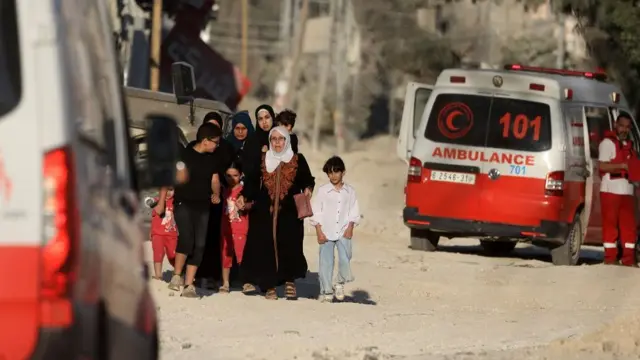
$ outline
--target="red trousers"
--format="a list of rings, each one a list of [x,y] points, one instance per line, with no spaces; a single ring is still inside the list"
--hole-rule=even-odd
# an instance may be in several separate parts
[[[246,243],[247,234],[232,234],[231,231],[224,231],[223,229],[221,238],[222,256],[222,265],[224,269],[228,269],[232,268],[233,263],[233,259],[234,253],[239,264],[242,262],[243,255],[243,251]]]
[[[176,253],[177,240],[177,236],[173,235],[152,235],[151,239],[152,243],[153,255],[153,261],[156,263],[161,263],[166,253],[168,260],[173,267]]]
[[[605,255],[605,263],[612,263],[617,261],[618,251],[617,241],[619,238],[623,248],[622,260],[623,265],[635,265],[637,233],[636,228],[635,205],[635,198],[631,195],[621,195],[604,192],[600,192],[602,220],[602,229],[603,243]]]

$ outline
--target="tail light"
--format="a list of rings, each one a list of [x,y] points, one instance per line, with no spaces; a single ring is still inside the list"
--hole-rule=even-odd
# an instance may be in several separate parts
[[[450,82],[453,83],[464,83],[466,82],[466,78],[463,76],[451,76],[450,78]]]
[[[75,255],[79,234],[79,228],[75,195],[75,179],[72,162],[71,154],[68,148],[60,148],[45,154],[43,166],[43,228],[42,267],[40,294],[43,302],[43,312],[42,321],[54,325],[64,325],[71,320],[71,306],[69,301],[60,301],[68,298],[71,293],[75,278]]]
[[[529,87],[530,90],[541,91],[545,91],[545,85],[541,84],[531,83]]]
[[[157,320],[156,319],[156,310],[155,305],[152,298],[146,289],[142,296],[138,305],[138,309],[135,324],[135,328],[145,334],[152,334],[152,333],[156,327]]]
[[[418,159],[414,157],[413,156],[410,160],[409,164],[408,173],[408,182],[411,183],[420,183],[421,181],[422,167],[422,162]]]
[[[565,173],[562,171],[550,172],[546,177],[545,186],[545,195],[556,196],[563,196],[564,180]]]

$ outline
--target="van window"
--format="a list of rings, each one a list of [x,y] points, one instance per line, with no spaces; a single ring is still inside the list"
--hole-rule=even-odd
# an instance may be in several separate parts
[[[440,94],[436,98],[428,120],[425,137],[437,142],[471,146],[479,146],[513,150],[538,152],[548,150],[551,146],[551,133],[550,108],[547,104],[517,99],[496,98],[478,95],[456,94]]]
[[[418,130],[420,126],[423,113],[425,109],[427,103],[432,92],[432,89],[424,88],[417,88],[415,95],[414,108],[413,131],[414,138],[417,136]]]
[[[611,128],[609,113],[608,109],[605,107],[584,107],[584,111],[587,123],[590,146],[590,155],[592,159],[598,159],[599,154],[598,149],[600,143],[604,137],[605,131],[609,131]]]
[[[0,0],[0,117],[12,111],[19,103],[22,95],[20,57],[20,51],[18,37],[16,1],[12,0]]]

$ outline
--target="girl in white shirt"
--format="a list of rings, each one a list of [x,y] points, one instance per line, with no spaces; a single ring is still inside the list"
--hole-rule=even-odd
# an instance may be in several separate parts
[[[310,223],[315,226],[320,247],[319,252],[319,276],[321,291],[320,300],[324,302],[332,302],[334,297],[339,301],[344,300],[344,284],[354,280],[351,270],[350,263],[352,255],[352,240],[354,227],[359,223],[361,217],[355,189],[343,181],[346,170],[344,162],[340,157],[334,156],[327,160],[323,168],[329,179],[330,183],[320,186],[312,202],[313,216]],[[336,247],[338,255],[338,274],[335,286],[333,286],[333,275]]]

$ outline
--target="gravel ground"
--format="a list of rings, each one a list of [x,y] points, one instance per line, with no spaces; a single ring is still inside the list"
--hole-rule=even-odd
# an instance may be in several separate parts
[[[317,245],[314,235],[305,237],[305,248],[310,270],[306,279],[299,284],[300,301],[269,301],[235,292],[226,295],[203,292],[202,299],[185,299],[172,295],[164,283],[152,282],[160,319],[161,359],[367,359],[578,359],[584,360],[638,359],[640,339],[640,289],[634,285],[640,281],[640,270],[597,265],[602,256],[600,249],[587,247],[583,252],[583,266],[554,268],[546,251],[522,243],[510,257],[490,257],[483,255],[476,239],[459,239],[441,241],[441,251],[434,253],[413,251],[408,248],[408,232],[402,224],[401,213],[406,165],[394,159],[391,140],[382,138],[361,145],[360,149],[346,156],[348,179],[358,191],[365,219],[356,232],[352,267],[357,280],[347,287],[348,301],[330,304],[317,302]],[[323,156],[308,156],[319,183],[326,180],[319,170]]]

